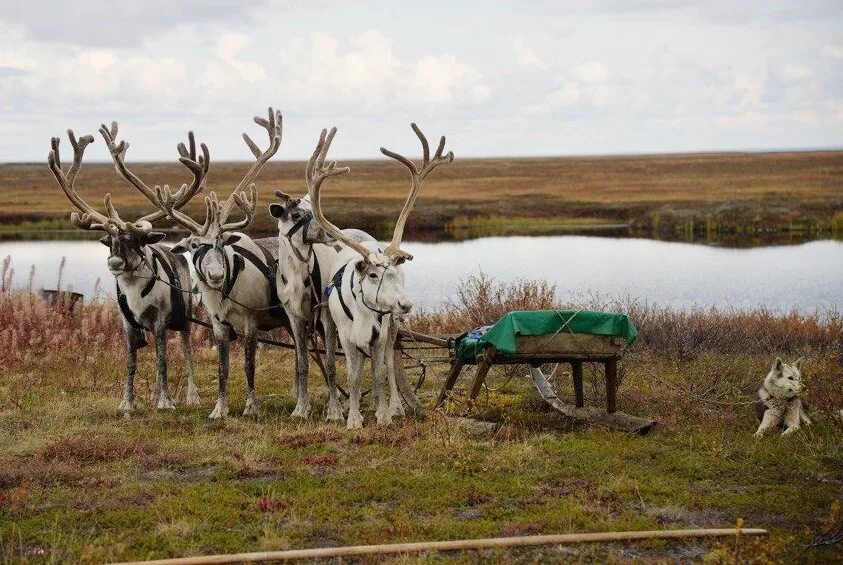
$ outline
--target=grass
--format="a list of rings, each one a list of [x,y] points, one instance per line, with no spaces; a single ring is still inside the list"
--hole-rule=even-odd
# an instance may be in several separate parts
[[[563,232],[581,223],[630,224],[632,231],[676,236],[715,237],[722,234],[779,231],[802,234],[839,232],[840,219],[833,216],[843,208],[843,152],[794,152],[512,159],[459,159],[454,166],[442,168],[427,182],[409,224],[410,231],[464,236],[448,227],[478,223],[487,230],[490,218],[507,218],[506,233]],[[392,228],[383,218],[397,216],[408,187],[404,171],[389,160],[351,162],[352,174],[333,180],[326,191],[325,208],[338,225],[359,227],[383,235]],[[70,206],[43,164],[0,164],[0,223],[11,224],[66,217]],[[119,208],[127,217],[150,210],[145,200],[116,177],[110,164],[86,164],[79,179],[79,191],[92,203],[101,204],[105,192],[112,191]],[[258,185],[262,211],[279,187],[290,193],[304,192],[303,175],[304,163],[276,162],[266,165]],[[150,185],[168,183],[177,186],[187,178],[179,164],[138,164],[132,168]],[[207,186],[224,194],[236,185],[247,164],[213,162]],[[252,227],[257,231],[274,231],[275,223],[265,212],[259,212]],[[190,210],[199,213],[199,203]]]
[[[745,562],[834,561],[843,557],[843,543],[818,544],[843,526],[838,513],[843,474],[842,425],[830,417],[843,403],[839,362],[840,322],[831,315],[771,317],[762,313],[674,312],[629,306],[642,338],[622,364],[621,410],[656,418],[660,423],[649,436],[639,437],[579,425],[547,409],[518,372],[492,371],[490,385],[470,414],[504,424],[497,432],[476,432],[447,417],[465,411],[460,398],[424,421],[406,420],[389,429],[378,429],[368,416],[365,430],[354,432],[319,422],[326,391],[314,377],[314,420],[293,422],[292,355],[280,350],[260,350],[257,374],[263,414],[256,418],[232,417],[222,423],[205,420],[215,398],[216,354],[205,346],[203,331],[193,336],[203,405],[164,413],[155,411],[152,352],[143,350],[136,385],[141,410],[126,420],[115,415],[122,384],[121,332],[114,304],[85,304],[76,313],[48,306],[26,293],[0,292],[0,547],[0,560],[15,561],[89,562],[336,545],[591,531],[729,526],[738,523],[771,529],[770,540],[740,542],[737,558]],[[752,438],[757,423],[751,406],[733,404],[750,398],[772,360],[770,348],[782,345],[788,355],[808,354],[806,373],[816,424],[790,437]],[[733,542],[679,541],[448,554],[447,561],[607,561],[702,560],[729,562],[736,559]],[[468,328],[497,316],[502,309],[554,305],[553,285],[526,281],[508,287],[482,277],[465,281],[457,300],[438,313],[418,313],[409,323],[415,329]],[[242,408],[245,391],[238,348],[234,350],[230,394],[233,415]],[[596,403],[603,396],[602,377],[594,367],[586,367],[586,397]],[[186,384],[179,354],[171,355],[171,388],[182,401]],[[437,391],[443,366],[432,366],[420,394],[428,405]],[[561,394],[572,396],[564,366],[558,373]]]

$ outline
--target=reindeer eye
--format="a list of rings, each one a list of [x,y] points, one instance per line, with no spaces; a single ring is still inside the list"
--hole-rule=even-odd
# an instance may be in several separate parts
[[[368,277],[371,279],[377,279],[377,273],[371,272],[373,273],[369,273]]]
[[[298,220],[301,218],[302,214],[300,211],[297,210],[293,212],[292,215],[293,220]]]

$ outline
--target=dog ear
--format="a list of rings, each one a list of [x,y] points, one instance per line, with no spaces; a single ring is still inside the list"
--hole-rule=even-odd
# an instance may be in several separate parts
[[[779,357],[777,357],[773,365],[773,366],[772,370],[776,372],[781,373],[783,365],[783,360]]]
[[[801,371],[802,364],[804,359],[803,357],[799,357],[793,364],[797,370]]]

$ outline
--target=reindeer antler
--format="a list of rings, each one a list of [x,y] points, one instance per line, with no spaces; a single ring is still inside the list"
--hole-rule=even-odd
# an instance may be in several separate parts
[[[237,222],[233,224],[226,224],[227,218],[236,203],[245,212],[249,206],[244,207],[239,200],[237,195],[243,192],[247,186],[251,188],[255,179],[265,164],[278,150],[281,144],[283,129],[283,119],[280,111],[275,111],[270,107],[268,111],[268,120],[255,115],[254,122],[262,127],[267,131],[269,138],[269,145],[266,150],[262,151],[258,147],[246,133],[242,134],[244,140],[256,159],[229,197],[221,206],[218,222],[221,227],[231,225],[239,225],[241,229],[250,223]],[[256,198],[251,198],[251,202],[256,202]],[[252,204],[252,218],[254,210],[254,204]],[[247,219],[251,220],[247,212]]]
[[[134,222],[126,222],[126,227],[132,231],[145,233],[151,229],[151,222],[156,221],[168,215],[166,211],[162,209],[157,201],[158,185],[155,192],[126,166],[125,157],[130,144],[124,140],[117,143],[118,123],[113,120],[109,129],[104,123],[99,130],[108,148],[114,162],[117,173],[125,180],[131,184],[159,209],[138,219]],[[173,196],[172,207],[179,210],[190,201],[204,186],[204,182],[208,172],[210,159],[208,148],[204,143],[200,144],[202,155],[197,156],[194,134],[191,130],[188,134],[189,151],[182,142],[178,144],[179,160],[193,175],[193,180],[190,185],[185,182]]]
[[[414,205],[419,192],[426,178],[436,167],[453,162],[454,156],[450,150],[446,155],[442,155],[445,146],[446,138],[442,135],[437,149],[432,159],[430,157],[430,151],[427,139],[416,124],[412,122],[411,127],[421,142],[423,151],[423,158],[421,168],[417,167],[413,161],[397,153],[381,147],[380,151],[385,155],[401,163],[409,169],[411,180],[411,189],[396,223],[392,240],[385,252],[390,259],[395,264],[412,259],[412,255],[402,251],[400,247],[407,218]]]
[[[117,217],[117,224],[112,218],[97,211],[82,199],[76,191],[74,186],[77,175],[80,169],[85,148],[94,141],[93,135],[87,135],[77,139],[72,130],[68,129],[67,133],[74,152],[73,161],[66,174],[62,170],[59,147],[60,139],[56,137],[51,138],[51,150],[48,156],[48,166],[57,182],[68,198],[82,213],[72,212],[70,218],[73,225],[80,229],[105,231],[114,235],[120,226],[120,221]],[[110,195],[106,195],[106,209],[110,207]]]
[[[329,235],[356,251],[365,259],[370,262],[375,262],[374,254],[354,239],[346,235],[323,215],[321,201],[321,189],[323,181],[328,178],[345,174],[351,170],[347,167],[337,167],[336,161],[325,162],[329,148],[337,130],[334,126],[329,133],[326,129],[322,130],[319,140],[306,168],[305,177],[315,219]]]
[[[174,194],[168,186],[156,186],[152,199],[166,215],[196,235],[204,236],[213,230],[217,233],[245,228],[252,221],[256,207],[257,197],[254,180],[265,164],[277,151],[280,146],[282,135],[282,118],[281,113],[268,108],[268,119],[255,116],[254,121],[268,131],[269,146],[262,152],[247,134],[243,134],[244,140],[256,159],[237,186],[225,201],[221,202],[213,191],[205,200],[205,222],[200,224],[178,209],[180,201],[180,191]],[[203,143],[204,161],[201,155],[197,161],[194,157],[195,153],[191,134],[190,139],[192,149],[189,153],[180,144],[181,161],[192,170],[200,170],[204,164],[206,174],[208,161],[207,150]],[[245,214],[245,218],[239,221],[227,223],[227,219],[236,204]],[[244,190],[248,186],[248,194]]]

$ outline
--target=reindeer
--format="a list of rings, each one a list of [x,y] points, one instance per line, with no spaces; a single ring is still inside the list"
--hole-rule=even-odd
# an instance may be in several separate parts
[[[269,134],[269,147],[263,151],[244,133],[243,138],[255,157],[255,161],[226,200],[221,203],[213,191],[205,199],[205,219],[202,225],[179,210],[178,194],[172,194],[168,186],[156,187],[150,198],[174,221],[192,233],[174,245],[172,251],[177,253],[190,252],[203,302],[211,319],[219,355],[219,394],[217,403],[208,418],[217,419],[228,416],[227,384],[229,368],[229,342],[242,333],[248,391],[243,416],[259,414],[254,380],[257,337],[257,332],[285,326],[292,334],[287,316],[281,306],[276,288],[277,238],[253,239],[239,231],[250,224],[254,216],[257,196],[254,181],[264,165],[279,150],[282,134],[282,116],[270,108],[267,120],[256,116],[253,120]],[[232,222],[227,221],[235,205],[246,215],[243,220]]]
[[[282,202],[269,205],[270,214],[278,220],[279,235],[278,288],[279,298],[291,322],[296,350],[296,383],[297,403],[291,417],[307,418],[310,410],[308,387],[308,341],[314,330],[320,330],[326,345],[325,375],[328,392],[327,421],[343,421],[344,417],[335,380],[335,332],[325,333],[321,314],[323,309],[316,306],[322,302],[322,291],[330,281],[331,267],[342,248],[325,231],[314,219],[309,194],[299,199],[280,191],[274,193]],[[312,185],[318,173],[316,162],[326,154],[330,144],[329,140],[316,148],[306,167],[305,178],[308,188]],[[371,235],[356,229],[347,229],[342,232],[358,241],[376,241]]]
[[[147,345],[143,330],[154,332],[156,347],[157,385],[159,392],[158,409],[175,409],[168,385],[167,375],[166,332],[170,330],[180,332],[188,378],[186,404],[198,404],[200,400],[195,384],[190,342],[191,293],[182,289],[182,284],[189,284],[190,276],[186,259],[158,244],[166,235],[152,230],[152,222],[165,217],[165,213],[159,210],[132,221],[126,221],[120,218],[113,204],[110,192],[105,197],[106,214],[100,213],[82,199],[74,187],[85,149],[94,139],[90,134],[77,139],[72,131],[67,131],[74,153],[73,162],[66,174],[62,169],[59,151],[59,138],[52,138],[52,148],[48,157],[49,168],[61,189],[82,214],[72,212],[70,218],[73,225],[81,229],[107,232],[100,242],[109,248],[108,268],[115,278],[118,300],[126,336],[127,355],[126,378],[122,400],[117,410],[128,413],[135,409],[134,385],[137,363],[137,351]],[[190,187],[185,183],[173,197],[175,208],[180,208],[201,189],[208,170],[209,156],[206,145],[201,145],[203,154],[197,158],[194,136],[191,131],[188,135],[190,149],[179,143],[180,161],[194,174]],[[102,126],[103,135],[116,136],[117,124],[113,122],[111,131]],[[121,149],[124,155],[127,145]]]
[[[443,155],[445,136],[441,140],[432,160],[427,140],[415,123],[412,128],[422,144],[423,158],[421,169],[405,157],[381,147],[383,154],[398,161],[408,168],[411,178],[411,189],[396,223],[391,242],[385,249],[375,241],[359,241],[345,233],[325,218],[321,204],[321,187],[325,179],[349,173],[349,167],[337,167],[336,162],[325,163],[327,152],[337,128],[322,131],[313,162],[309,164],[308,190],[315,219],[328,235],[345,245],[330,266],[331,282],[326,289],[329,315],[325,317],[326,349],[330,349],[329,339],[336,330],[347,359],[350,402],[347,423],[347,429],[362,429],[363,419],[360,409],[362,371],[365,355],[371,357],[373,369],[373,395],[377,398],[375,415],[379,426],[390,425],[394,416],[404,415],[396,383],[392,347],[397,331],[396,323],[412,309],[412,303],[404,291],[404,276],[400,265],[413,256],[400,249],[405,224],[425,179],[436,167],[453,162],[453,152]],[[384,390],[384,372],[389,376],[389,401]]]

